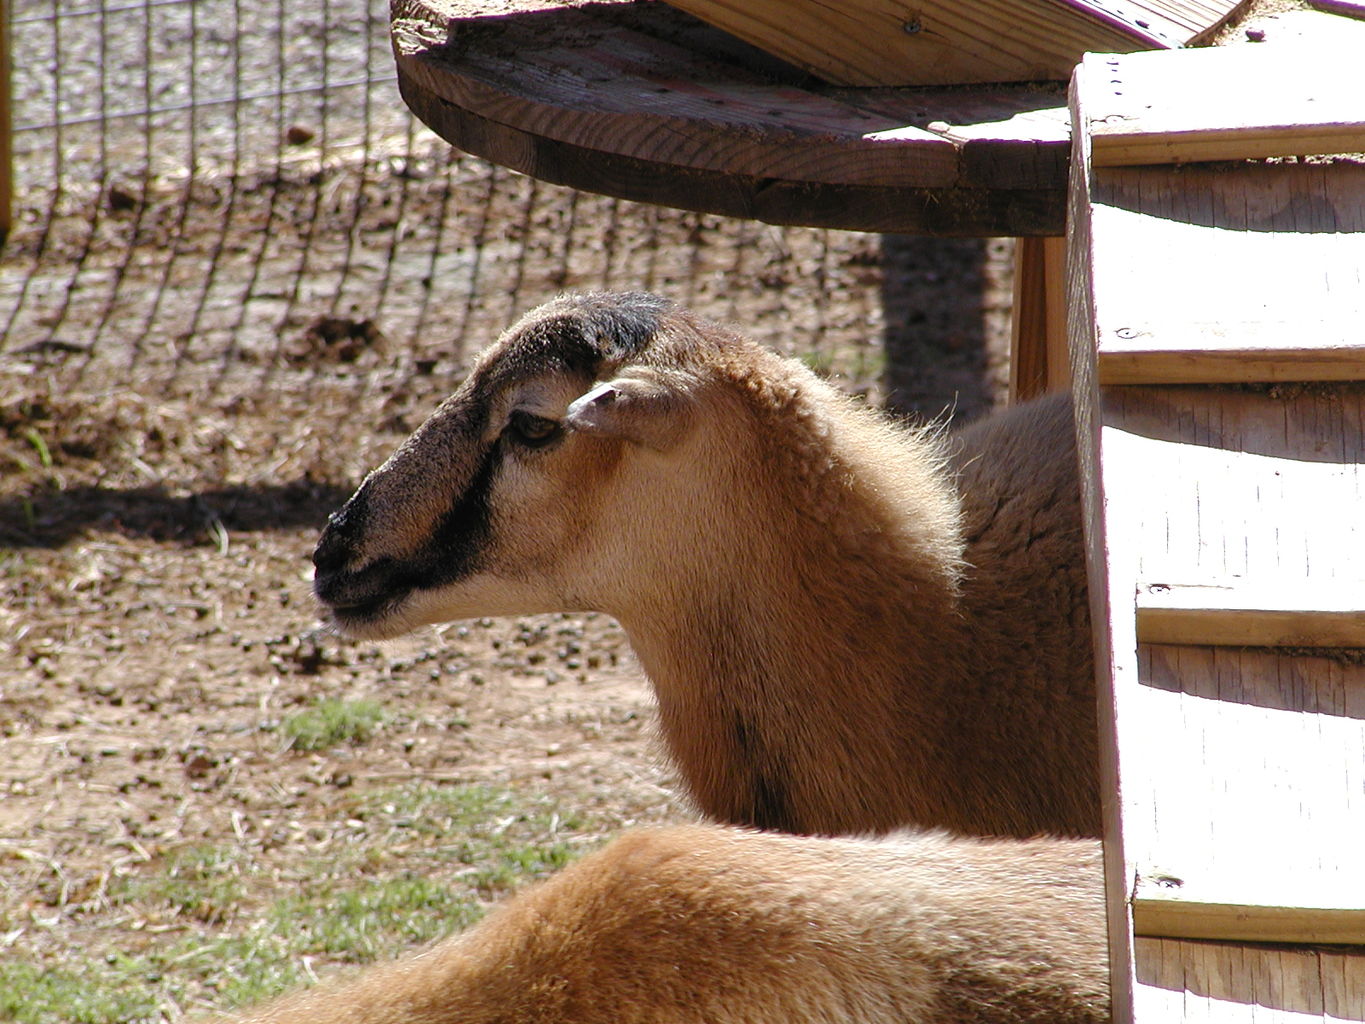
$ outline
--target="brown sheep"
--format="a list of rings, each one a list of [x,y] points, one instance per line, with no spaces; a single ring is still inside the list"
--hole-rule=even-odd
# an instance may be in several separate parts
[[[829,1024],[1093,1024],[1108,1018],[1099,845],[1081,840],[984,840],[903,834],[880,840],[802,838],[704,825],[634,831],[509,901],[474,928],[413,957],[367,970],[349,982],[325,985],[265,1008],[241,1024]]]
[[[1094,833],[1097,820],[1093,694],[1069,407],[1059,400],[1026,407],[947,439],[931,431],[900,429],[843,398],[804,369],[649,295],[566,297],[530,314],[484,355],[462,388],[333,516],[316,552],[316,591],[337,628],[356,636],[389,637],[429,622],[479,615],[565,610],[606,610],[624,624],[659,697],[664,736],[700,809],[722,822],[809,833],[875,832],[914,822],[981,834]],[[1105,927],[1098,844],[1075,839],[978,839],[903,832],[882,840],[813,838],[697,826],[633,832],[504,905],[481,925],[422,954],[265,1008],[256,1024],[424,1024],[652,1022],[999,1024],[1097,1022],[1108,1017]]]
[[[604,611],[620,620],[657,694],[663,737],[697,806],[714,821],[808,834],[880,833],[903,825],[935,826],[977,835],[1098,834],[1096,725],[1072,424],[1065,399],[1029,405],[946,439],[932,431],[903,429],[841,395],[803,367],[649,294],[564,297],[527,315],[483,355],[467,380],[331,519],[315,552],[317,594],[338,629],[356,637],[392,637],[427,623],[477,616],[558,611]]]

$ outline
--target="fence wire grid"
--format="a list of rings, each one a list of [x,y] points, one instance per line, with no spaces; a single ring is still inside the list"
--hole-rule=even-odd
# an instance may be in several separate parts
[[[670,800],[644,744],[644,692],[603,668],[579,672],[523,638],[573,635],[615,664],[625,641],[603,620],[484,622],[389,645],[335,644],[316,635],[308,559],[325,516],[454,388],[474,354],[527,308],[565,289],[654,289],[833,374],[849,388],[926,415],[983,412],[1004,390],[1011,252],[1008,241],[913,239],[763,225],[635,204],[544,184],[455,151],[411,118],[396,90],[384,0],[0,0],[13,38],[15,217],[0,268],[0,1017],[171,1022],[293,985],[354,953],[278,942],[277,908],[289,927],[379,869],[466,882],[472,869],[439,847],[396,842],[398,817],[349,816],[400,779],[434,788],[436,778],[517,786],[579,808],[611,808],[600,827],[664,815]],[[291,750],[278,723],[322,697],[377,699],[395,711],[388,733],[334,752]],[[196,850],[232,851],[213,866],[207,914],[164,895]],[[359,927],[371,956],[400,940],[367,913]]]
[[[283,416],[315,417],[329,395],[353,417],[397,430],[450,388],[469,358],[526,308],[567,288],[656,288],[841,376],[857,390],[898,394],[901,405],[933,415],[955,399],[963,411],[979,412],[1000,392],[1002,353],[982,341],[1008,330],[1008,242],[891,239],[826,230],[775,227],[635,204],[546,185],[453,150],[412,118],[398,95],[383,0],[12,0],[10,14],[13,66],[14,227],[0,259],[0,395],[31,410],[36,388],[54,415],[119,391],[154,397],[166,415],[269,405]],[[937,360],[934,380],[920,388],[924,360]],[[371,458],[382,449],[361,441],[356,458]],[[12,411],[0,427],[25,419]],[[393,395],[407,403],[395,417]]]

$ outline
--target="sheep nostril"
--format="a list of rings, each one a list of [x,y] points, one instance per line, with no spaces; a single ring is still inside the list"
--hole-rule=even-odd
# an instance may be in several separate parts
[[[312,558],[317,578],[337,572],[353,561],[356,551],[355,539],[362,529],[366,515],[367,503],[363,487],[339,509],[331,514],[323,529]]]
[[[338,530],[330,525],[325,528],[312,556],[316,576],[320,577],[331,574],[343,568],[350,559],[350,548]]]

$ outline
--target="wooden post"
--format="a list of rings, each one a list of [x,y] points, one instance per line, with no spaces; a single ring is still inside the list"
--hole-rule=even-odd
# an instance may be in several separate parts
[[[12,141],[9,13],[9,0],[0,0],[0,246],[7,239],[12,223]]]
[[[1066,316],[1066,237],[1023,237],[1016,239],[1011,337],[1010,393],[1012,403],[1022,402],[1049,392],[1069,388],[1071,378]]]

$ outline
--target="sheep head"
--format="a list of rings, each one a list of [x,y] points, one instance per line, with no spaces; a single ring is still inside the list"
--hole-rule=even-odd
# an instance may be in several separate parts
[[[689,317],[658,296],[635,293],[565,296],[529,313],[482,355],[464,384],[330,517],[314,553],[316,593],[331,624],[349,635],[374,639],[396,636],[424,624],[478,616],[573,610],[613,610],[623,585],[648,573],[652,539],[639,529],[641,514],[662,502],[686,501],[697,475],[672,472],[696,426],[695,404],[705,395],[705,361],[695,358],[700,337]]]

